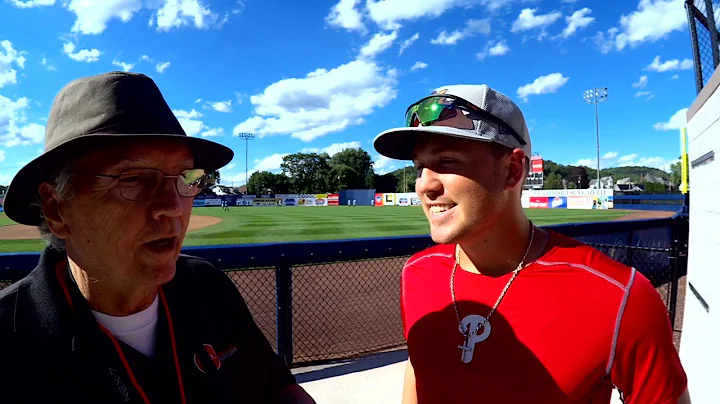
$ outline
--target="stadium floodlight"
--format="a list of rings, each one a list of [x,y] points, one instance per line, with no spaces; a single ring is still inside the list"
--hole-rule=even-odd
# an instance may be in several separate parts
[[[597,186],[599,190],[602,186],[600,179],[600,156],[599,133],[599,124],[598,107],[598,103],[606,101],[608,96],[608,91],[607,87],[603,87],[599,88],[595,88],[588,90],[584,92],[583,97],[586,102],[591,103],[595,105],[596,138],[597,150]]]
[[[246,147],[245,146],[246,152],[246,184],[245,182],[246,188],[246,195],[248,192],[248,142],[249,140],[253,140],[255,138],[255,134],[253,133],[242,132],[237,135],[242,139],[245,139]]]

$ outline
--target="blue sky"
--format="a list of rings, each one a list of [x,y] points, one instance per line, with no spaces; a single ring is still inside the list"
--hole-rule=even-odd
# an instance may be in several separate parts
[[[62,86],[78,77],[115,70],[129,70],[153,77],[189,135],[207,137],[234,148],[236,159],[222,171],[223,183],[238,185],[245,180],[245,144],[235,134],[252,131],[258,138],[249,142],[249,170],[278,170],[283,155],[300,151],[336,151],[346,147],[361,147],[370,153],[380,174],[401,167],[405,163],[382,158],[372,149],[372,139],[382,130],[402,124],[405,107],[438,87],[450,84],[489,84],[517,101],[527,118],[535,153],[564,164],[595,164],[596,151],[594,109],[582,99],[586,89],[608,86],[608,100],[600,104],[601,158],[602,167],[642,164],[666,169],[680,155],[679,127],[684,125],[684,111],[696,97],[684,0],[289,0],[272,2],[253,0],[0,0],[0,184],[7,184],[20,166],[37,156],[43,148],[44,126],[53,98]]]

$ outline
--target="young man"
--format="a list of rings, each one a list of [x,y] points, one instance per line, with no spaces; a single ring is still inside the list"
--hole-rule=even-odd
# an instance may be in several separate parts
[[[616,262],[596,250],[561,235],[537,228],[527,219],[521,205],[522,184],[528,171],[531,143],[524,116],[512,100],[485,85],[457,85],[441,87],[406,110],[406,127],[385,131],[375,139],[374,146],[381,155],[400,160],[413,160],[419,174],[415,187],[430,225],[432,239],[439,244],[408,259],[401,276],[401,311],[409,355],[402,403],[446,403],[475,401],[489,403],[609,403],[613,387],[619,390],[626,403],[640,404],[689,403],[686,376],[672,341],[672,333],[664,304],[648,280],[633,269]]]

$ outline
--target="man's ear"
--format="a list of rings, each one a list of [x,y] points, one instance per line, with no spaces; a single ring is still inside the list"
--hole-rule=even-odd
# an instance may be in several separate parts
[[[505,185],[505,189],[513,189],[519,186],[521,187],[527,173],[526,157],[524,151],[519,148],[515,148],[507,157],[507,167],[508,167]]]
[[[49,229],[55,236],[64,239],[69,233],[69,229],[68,225],[62,216],[60,210],[60,206],[59,197],[55,189],[51,184],[44,182],[39,187],[38,192],[40,196],[40,207]]]

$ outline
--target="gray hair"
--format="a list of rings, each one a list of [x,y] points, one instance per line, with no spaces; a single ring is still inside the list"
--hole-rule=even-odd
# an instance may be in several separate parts
[[[57,193],[60,202],[69,202],[74,196],[74,189],[72,185],[72,175],[70,172],[69,165],[60,170],[54,175],[52,175],[48,181],[54,188]],[[47,221],[40,208],[40,222],[38,228],[43,237],[47,242],[50,247],[61,252],[65,250],[65,240],[58,237],[51,232]],[[41,206],[42,201],[38,195],[38,206]]]

